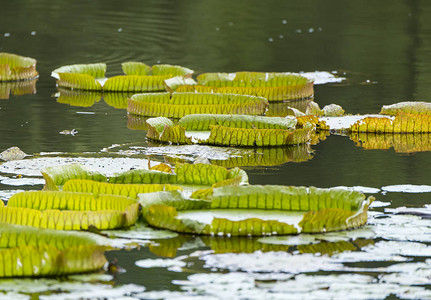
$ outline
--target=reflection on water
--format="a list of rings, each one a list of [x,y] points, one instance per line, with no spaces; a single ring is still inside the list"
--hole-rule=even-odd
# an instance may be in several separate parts
[[[0,82],[0,99],[9,99],[11,94],[15,96],[18,96],[28,94],[36,94],[36,83],[38,79],[34,79],[32,80],[17,81],[5,82]]]
[[[0,51],[16,53],[37,58],[39,75],[36,92],[33,82],[21,92],[8,83],[0,84],[0,97],[14,100],[0,102],[0,151],[18,145],[26,154],[57,151],[79,153],[99,150],[114,145],[135,144],[146,149],[125,148],[139,154],[151,149],[145,139],[145,118],[125,114],[125,99],[113,94],[87,96],[61,93],[58,102],[48,101],[56,92],[55,81],[48,75],[57,67],[78,62],[86,63],[103,62],[114,65],[106,76],[121,73],[121,61],[143,61],[149,64],[168,63],[189,66],[198,72],[273,71],[282,72],[347,70],[348,84],[338,83],[315,86],[315,100],[321,107],[333,103],[339,104],[350,114],[378,113],[382,106],[403,100],[429,101],[431,93],[430,24],[431,2],[421,1],[326,1],[322,0],[262,1],[178,1],[166,0],[150,2],[137,0],[113,1],[22,0],[18,1],[3,1],[0,13]],[[262,250],[255,242],[236,241],[205,237],[193,247],[194,237],[184,236],[188,241],[167,240],[153,243],[150,250],[167,257],[187,255],[192,264],[180,273],[161,268],[139,269],[133,265],[135,261],[155,256],[145,247],[140,250],[111,252],[106,255],[115,258],[128,271],[110,279],[117,285],[133,283],[146,286],[148,290],[162,290],[169,296],[201,296],[255,298],[276,297],[341,298],[347,294],[371,298],[400,297],[429,298],[430,274],[429,252],[430,222],[415,216],[393,215],[375,207],[369,220],[377,235],[372,246],[368,238],[348,241],[294,246],[272,253],[276,265],[290,266],[283,278],[295,276],[293,280],[279,281],[271,290],[257,287],[255,276],[262,275],[242,272],[224,274],[228,265],[215,265],[221,271],[202,266],[207,262],[200,259],[205,253],[194,250],[224,249]],[[431,156],[427,135],[404,135],[394,136],[352,135],[352,140],[362,147],[357,147],[345,137],[332,136],[313,147],[313,160],[307,150],[296,147],[297,155],[286,148],[261,150],[250,155],[228,158],[233,149],[223,148],[205,153],[196,150],[185,157],[211,156],[216,163],[229,162],[254,166],[281,164],[276,167],[248,167],[251,183],[289,184],[325,187],[342,185],[378,187],[394,184],[430,184],[429,175]],[[76,298],[138,296],[127,287],[117,294],[107,285],[95,283],[78,283],[68,280],[51,284],[57,300],[70,285],[90,288],[92,294],[74,294]],[[376,198],[390,204],[391,209],[406,205],[419,211],[429,201],[429,195],[389,193]],[[325,268],[334,275],[313,272],[306,268],[298,274],[293,273],[296,262],[305,266],[328,263]],[[240,268],[253,261],[268,266],[259,253],[233,258]],[[295,107],[300,102],[288,102],[270,107],[268,114],[284,116],[287,105]],[[189,291],[174,295],[169,293],[188,286],[173,286],[173,280],[188,279],[187,283],[200,292]],[[364,151],[364,148],[391,148],[398,152],[422,151],[414,155],[400,155],[391,151]],[[316,253],[335,253],[328,248],[343,252],[350,269],[344,269],[336,253],[331,256]],[[74,137],[57,134],[64,128],[76,128],[80,133]],[[387,247],[381,241],[401,241],[402,245]],[[284,164],[294,158],[305,158],[303,163]],[[1,183],[0,188],[8,191],[12,188]],[[21,291],[14,288],[11,298]],[[1,290],[8,290],[3,281]],[[77,113],[91,111],[92,115]],[[223,282],[216,290],[216,282]],[[340,267],[342,274],[334,272]]]
[[[127,109],[127,101],[129,97],[133,95],[133,93],[113,92],[100,92],[92,91],[74,90],[61,88],[57,88],[59,92],[55,95],[58,103],[67,104],[72,106],[83,107],[90,107],[101,100],[102,96],[106,104],[114,108],[119,109]]]
[[[376,149],[385,150],[389,149],[393,147],[395,152],[406,153],[429,151],[431,151],[431,134],[427,133],[419,133],[413,134],[409,133],[405,134],[394,134],[356,133],[351,133],[350,138],[357,146],[369,150]]]
[[[277,103],[270,102],[270,104],[265,114],[266,116],[271,117],[284,117],[288,115],[292,115],[291,109],[290,111],[287,107],[291,107],[299,110],[300,111],[305,113],[307,107],[310,102],[314,101],[314,98],[310,98],[310,99],[295,101],[275,102]]]

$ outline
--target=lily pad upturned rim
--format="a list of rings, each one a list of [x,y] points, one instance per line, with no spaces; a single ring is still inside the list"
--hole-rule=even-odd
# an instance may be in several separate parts
[[[296,234],[301,232],[312,233],[335,231],[359,227],[367,222],[367,210],[374,197],[370,196],[366,199],[363,193],[334,188],[322,189],[313,187],[271,186],[249,185],[251,186],[228,186],[214,189],[209,193],[202,194],[203,198],[197,199],[187,198],[177,191],[154,193],[140,196],[140,202],[143,207],[144,217],[150,225],[179,232],[208,235],[214,235],[251,236]],[[242,219],[230,219],[217,214],[224,210],[233,210],[234,216],[237,209],[250,210],[259,210],[261,216],[265,215],[264,220],[259,217],[247,216]],[[277,219],[277,215],[289,214],[292,210],[294,220],[288,221]],[[272,220],[270,211],[276,214]],[[188,212],[192,212],[192,217],[187,217]],[[209,217],[213,210],[216,215]]]
[[[75,64],[62,66],[52,71],[51,76],[57,79],[57,86],[71,89],[95,91],[124,92],[140,92],[165,91],[165,80],[177,76],[178,70],[174,70],[173,74],[169,73],[169,69],[183,69],[193,71],[184,67],[173,65],[168,65],[164,64],[159,67],[160,71],[153,75],[149,74],[139,75],[133,71],[133,64],[137,64],[137,62],[127,62],[124,64],[132,64],[132,70],[124,71],[131,74],[121,75],[105,78],[106,67],[106,63]]]
[[[142,93],[136,94],[129,98],[128,103],[127,111],[132,114],[153,117],[161,117],[180,118],[192,114],[235,114],[260,115],[264,114],[269,104],[266,98],[248,95],[243,95],[223,93],[205,93],[183,92],[176,92],[172,93],[166,92],[164,93]]]
[[[8,81],[12,81],[31,80],[37,78],[39,74],[36,69],[36,59],[15,54],[11,53],[4,52],[0,52],[0,82]]]

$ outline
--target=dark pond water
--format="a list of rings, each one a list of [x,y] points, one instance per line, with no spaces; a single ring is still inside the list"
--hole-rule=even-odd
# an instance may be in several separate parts
[[[263,71],[335,71],[347,79],[341,83],[331,83],[315,86],[315,101],[322,107],[333,102],[340,105],[350,114],[378,113],[382,105],[408,100],[428,102],[431,98],[431,1],[404,1],[302,1],[83,1],[20,1],[2,1],[0,13],[0,52],[9,52],[36,58],[39,76],[34,94],[14,95],[0,101],[0,151],[16,145],[29,154],[44,152],[65,152],[70,153],[97,152],[114,144],[148,147],[144,130],[131,130],[126,111],[112,107],[102,100],[89,107],[73,106],[57,102],[55,80],[49,76],[52,70],[66,64],[104,62],[108,64],[108,76],[121,74],[121,62],[133,60],[150,64],[162,63],[177,64],[191,68],[198,74],[204,72]],[[386,150],[367,150],[356,145],[348,136],[330,135],[327,139],[312,147],[311,159],[301,162],[289,162],[271,166],[244,166],[252,184],[312,185],[317,187],[360,186],[381,189],[373,196],[395,208],[405,206],[420,209],[431,202],[429,193],[382,192],[382,187],[390,185],[430,185],[431,151],[400,153],[393,148]],[[377,290],[393,289],[393,293],[380,294],[373,290],[363,298],[407,297],[418,298],[431,298],[424,290],[430,287],[431,227],[429,219],[419,219],[420,224],[404,222],[401,228],[412,230],[403,237],[387,237],[377,234],[371,241],[406,241],[405,249],[425,247],[422,254],[398,252],[371,263],[367,260],[353,259],[351,266],[365,269],[353,271],[319,268],[324,273],[305,269],[299,273],[324,276],[354,272],[372,277]],[[147,291],[183,291],[182,286],[172,280],[186,280],[189,275],[199,273],[223,273],[227,270],[236,270],[220,263],[212,269],[210,263],[197,257],[188,258],[192,263],[180,273],[165,268],[138,268],[134,261],[159,257],[144,246],[141,250],[108,252],[109,259],[116,258],[127,271],[116,276],[111,284],[120,285],[132,283],[146,287]],[[386,267],[395,263],[397,254],[414,264],[424,263],[423,273],[412,272],[412,282],[405,283],[407,291],[401,292],[388,284],[402,285],[395,280],[382,281],[381,277],[391,271],[367,271],[367,268]],[[283,299],[284,291],[261,288],[257,279],[255,283],[263,297]],[[199,245],[177,251],[177,256],[211,248]],[[347,278],[348,285],[343,292],[353,294],[363,287]],[[373,210],[372,225],[382,220],[373,215],[385,211],[381,206]],[[75,128],[79,133],[74,136],[58,134],[62,130]],[[204,289],[200,294],[216,298],[221,295]],[[0,183],[0,190],[13,190],[18,188]],[[232,291],[233,298],[240,294],[236,288],[228,286]],[[290,260],[280,261],[288,270]],[[424,238],[407,238],[410,234]],[[389,227],[396,225],[399,220],[394,220]],[[35,186],[25,186],[18,189],[29,189]],[[145,158],[144,153],[133,157]],[[211,267],[202,267],[204,261]],[[171,298],[173,294],[158,297]],[[254,259],[237,257],[246,261]],[[242,295],[242,299],[254,297]]]

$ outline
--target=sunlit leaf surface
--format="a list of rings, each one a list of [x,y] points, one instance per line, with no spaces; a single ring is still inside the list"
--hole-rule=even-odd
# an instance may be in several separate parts
[[[182,232],[217,235],[250,236],[281,234],[292,234],[302,232],[325,232],[345,229],[363,225],[367,219],[367,209],[373,198],[366,199],[362,193],[339,189],[323,189],[299,187],[269,186],[228,186],[219,188],[215,188],[204,194],[195,192],[192,197],[200,197],[202,200],[186,199],[177,192],[162,192],[150,194],[140,196],[140,202],[144,208],[144,217],[150,225]]]
[[[177,118],[192,114],[239,114],[260,115],[264,113],[268,104],[266,98],[243,95],[206,93],[172,93],[160,93],[156,94],[152,93],[146,93],[144,94],[137,94],[131,97],[128,102],[128,112],[134,114],[146,116],[161,116]]]
[[[0,81],[12,81],[21,80],[32,79],[38,76],[38,72],[36,70],[36,60],[29,57],[25,57],[10,53],[0,52]]]
[[[179,120],[179,125],[175,125],[170,119],[162,117],[149,119],[147,121],[149,128],[147,132],[147,137],[154,140],[165,142],[180,144],[190,144],[194,143],[225,146],[247,146],[252,147],[292,145],[305,143],[311,139],[311,133],[315,129],[310,123],[300,129],[292,129],[296,123],[296,118],[291,119],[263,117],[258,117],[238,115],[189,115]]]
[[[313,81],[299,75],[284,73],[270,73],[248,72],[239,72],[235,73],[206,73],[202,74],[197,77],[198,85],[177,87],[177,91],[200,92],[226,93],[250,95],[265,97],[270,101],[277,101],[307,98],[313,96],[314,92],[313,87]]]

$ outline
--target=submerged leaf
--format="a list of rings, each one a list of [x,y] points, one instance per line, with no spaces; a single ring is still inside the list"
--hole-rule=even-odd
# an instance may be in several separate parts
[[[0,52],[0,81],[11,81],[31,79],[38,77],[38,73],[36,70],[36,60],[29,57],[25,57],[10,53]]]
[[[172,93],[160,93],[156,94],[152,93],[146,93],[144,94],[137,94],[131,97],[128,102],[128,112],[134,114],[146,116],[160,116],[178,118],[192,114],[241,114],[260,115],[264,113],[268,104],[266,98],[243,95],[205,93]]]
[[[301,232],[322,232],[342,230],[360,226],[366,223],[368,207],[374,198],[370,197],[365,201],[365,195],[359,192],[342,189],[326,189],[285,186],[226,186],[219,188],[215,188],[203,193],[194,193],[194,197],[201,197],[200,201],[195,199],[186,199],[177,192],[162,192],[150,194],[140,196],[140,202],[144,207],[144,217],[150,225],[180,232],[217,235],[231,235],[235,236],[248,235],[254,236],[280,234],[293,234]]]

